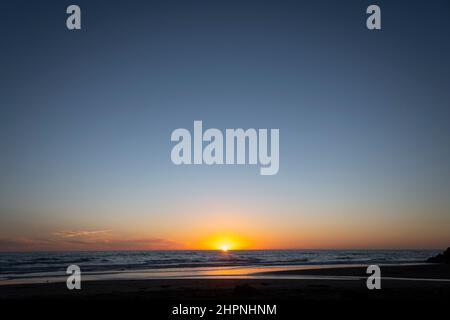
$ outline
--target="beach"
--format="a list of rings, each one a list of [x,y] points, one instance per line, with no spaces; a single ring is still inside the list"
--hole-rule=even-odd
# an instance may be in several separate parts
[[[15,314],[30,310],[44,314],[49,318],[57,318],[69,312],[72,316],[85,317],[88,311],[91,317],[98,316],[105,317],[109,315],[128,318],[133,315],[157,319],[226,319],[243,318],[291,319],[312,314],[316,316],[333,318],[340,315],[348,319],[370,316],[379,318],[388,315],[411,316],[437,314],[441,314],[450,300],[450,266],[446,264],[423,264],[381,265],[381,290],[369,290],[366,285],[367,277],[366,266],[311,266],[265,267],[252,268],[248,267],[212,268],[214,275],[202,276],[198,275],[192,276],[192,269],[176,271],[191,274],[178,277],[153,277],[149,278],[146,272],[95,276],[102,280],[82,280],[81,290],[68,290],[65,281],[45,282],[39,279],[33,283],[9,284],[0,285],[0,305],[3,310],[9,310]],[[259,308],[263,306],[276,309],[276,315],[244,315],[240,313],[217,314],[218,309],[249,308]],[[208,310],[203,318],[198,315],[183,316],[174,314],[174,310],[193,307]],[[230,276],[230,269],[234,274]]]
[[[143,301],[147,300],[176,301],[193,301],[258,300],[335,301],[347,300],[358,301],[399,301],[414,300],[440,302],[447,301],[450,296],[450,266],[442,264],[420,264],[418,265],[397,265],[381,267],[381,290],[368,290],[366,286],[366,267],[329,267],[310,269],[296,269],[294,265],[287,270],[258,272],[247,278],[232,277],[201,278],[121,280],[101,280],[83,281],[81,290],[68,290],[65,282],[0,285],[0,300],[58,300],[63,301],[84,300],[95,301],[108,300]]]

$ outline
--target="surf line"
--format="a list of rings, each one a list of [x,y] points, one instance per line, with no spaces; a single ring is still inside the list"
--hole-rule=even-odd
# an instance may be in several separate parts
[[[236,129],[225,129],[225,142],[224,135],[221,130],[214,128],[207,129],[203,132],[203,121],[194,121],[193,130],[193,137],[188,129],[182,128],[175,129],[171,135],[171,142],[178,142],[173,147],[171,153],[171,160],[176,165],[204,164],[208,165],[235,164],[244,165],[246,164],[255,165],[259,163],[261,175],[274,175],[278,173],[279,169],[279,129],[270,129],[270,146],[269,143],[269,134],[268,129],[255,129],[251,128],[246,130],[240,128]]]

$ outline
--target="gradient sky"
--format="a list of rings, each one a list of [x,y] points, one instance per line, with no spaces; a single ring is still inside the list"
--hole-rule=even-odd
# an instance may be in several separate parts
[[[158,249],[215,248],[224,242],[235,248],[442,248],[450,245],[450,3],[446,1],[234,1],[1,1],[0,7],[0,251],[33,250]],[[280,128],[280,172],[274,176],[260,176],[258,166],[174,166],[170,159],[170,133],[177,128],[192,128],[194,120],[203,120],[204,128]],[[67,31],[65,7],[76,2],[82,9],[82,31]],[[382,31],[368,31],[365,26],[367,5],[377,3],[382,9]]]

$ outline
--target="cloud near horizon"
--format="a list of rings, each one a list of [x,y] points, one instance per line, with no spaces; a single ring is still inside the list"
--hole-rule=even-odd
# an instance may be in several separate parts
[[[109,233],[113,230],[96,230],[92,231],[61,231],[53,233],[54,236],[65,238],[84,237],[86,236],[89,237],[100,235],[107,233]]]
[[[119,235],[115,235],[111,230],[64,230],[55,232],[48,237],[6,237],[0,238],[0,251],[6,252],[17,251],[28,251],[79,250],[142,250],[184,248],[183,244],[172,240],[154,237],[142,238],[124,237]]]

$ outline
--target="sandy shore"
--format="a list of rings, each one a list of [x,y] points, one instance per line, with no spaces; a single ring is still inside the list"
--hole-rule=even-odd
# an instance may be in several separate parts
[[[442,264],[416,264],[414,265],[403,265],[381,266],[382,277],[393,278],[429,279],[450,279],[450,265]],[[366,267],[343,267],[335,268],[323,268],[303,270],[298,270],[294,268],[290,270],[286,270],[271,272],[262,272],[258,274],[265,275],[281,276],[284,275],[306,275],[331,276],[367,277]]]
[[[444,281],[450,278],[450,265],[441,265],[428,264],[424,265],[398,266],[382,266],[382,290],[367,290],[366,285],[366,269],[362,267],[337,268],[306,270],[299,270],[295,269],[260,273],[263,278],[247,279],[170,279],[86,281],[82,283],[82,290],[67,290],[65,283],[51,283],[8,285],[0,286],[0,300],[82,300],[190,300],[256,300],[260,299],[283,300],[389,300],[416,300],[447,301],[450,296],[450,281]],[[286,276],[305,276],[301,279],[283,278]]]

